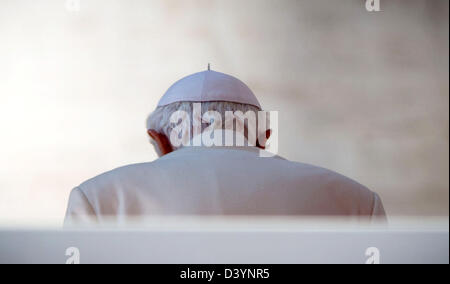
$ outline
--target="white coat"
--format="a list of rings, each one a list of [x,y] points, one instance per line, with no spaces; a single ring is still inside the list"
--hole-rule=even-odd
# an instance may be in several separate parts
[[[379,196],[362,185],[342,175],[326,169],[306,164],[288,161],[277,156],[270,158],[260,157],[258,148],[252,147],[185,147],[164,156],[152,162],[125,166],[103,174],[83,183],[71,192],[66,218],[66,224],[101,223],[105,221],[124,222],[130,217],[139,217],[165,215],[273,215],[318,216],[349,216],[354,218],[385,219],[385,213]]]

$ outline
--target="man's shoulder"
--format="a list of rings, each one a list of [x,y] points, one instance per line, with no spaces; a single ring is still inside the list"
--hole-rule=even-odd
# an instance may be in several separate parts
[[[79,185],[78,187],[83,193],[88,194],[94,191],[110,190],[122,185],[129,183],[134,180],[135,182],[139,182],[144,176],[148,177],[158,169],[154,166],[154,162],[148,162],[146,163],[140,163],[125,165],[103,173],[87,180]]]
[[[306,179],[315,184],[314,188],[317,192],[318,196],[323,196],[327,199],[333,200],[335,204],[343,208],[355,210],[356,214],[365,215],[371,215],[379,198],[377,194],[372,191],[367,187],[351,178],[332,170],[321,167],[300,163],[295,163],[299,170],[299,172],[309,172],[309,177]]]
[[[365,186],[353,179],[335,171],[322,167],[304,163],[288,161],[286,161],[295,173],[295,179],[309,181],[319,185],[318,189],[332,194],[349,195],[365,198],[372,198],[373,192]]]
[[[287,198],[298,201],[298,203],[307,208],[311,207],[311,212],[316,213],[335,215],[359,215],[370,216],[374,214],[375,208],[379,208],[379,212],[383,212],[379,197],[367,187],[352,178],[332,170],[326,168],[305,163],[291,161],[275,157],[268,159],[264,168],[264,179],[269,185],[268,187],[270,191],[277,192],[281,191],[286,193]],[[304,200],[308,200],[306,205]],[[259,160],[263,162],[264,158]]]

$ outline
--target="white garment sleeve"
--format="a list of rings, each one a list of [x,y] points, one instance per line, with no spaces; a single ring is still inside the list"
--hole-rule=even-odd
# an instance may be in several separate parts
[[[72,190],[70,195],[64,223],[64,227],[68,227],[78,225],[86,225],[93,224],[97,223],[97,218],[94,209],[89,201],[86,196],[80,188],[76,188]]]

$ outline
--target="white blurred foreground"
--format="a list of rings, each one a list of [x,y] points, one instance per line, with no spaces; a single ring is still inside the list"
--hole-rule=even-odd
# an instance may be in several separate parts
[[[308,219],[271,217],[263,218],[234,217],[230,218],[208,217],[166,217],[146,219],[144,227],[141,222],[117,229],[117,225],[94,229],[60,230],[53,229],[45,230],[9,229],[0,231],[0,263],[122,263],[233,264],[312,263],[449,263],[449,230],[448,219],[432,219],[428,218],[419,220],[405,219],[394,220],[388,225],[355,224],[346,220],[318,218]]]

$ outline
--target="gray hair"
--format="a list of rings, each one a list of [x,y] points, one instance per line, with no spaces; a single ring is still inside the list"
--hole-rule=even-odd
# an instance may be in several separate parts
[[[171,122],[171,115],[179,111],[183,111],[191,117],[193,112],[193,106],[195,102],[176,102],[168,105],[159,107],[147,117],[147,129],[151,129],[165,135],[169,138],[173,129],[176,127],[175,123]],[[226,112],[241,112],[245,114],[249,111],[256,113],[256,124],[258,117],[258,113],[261,109],[252,105],[231,102],[217,101],[212,101],[210,102],[201,102],[202,111],[200,112],[203,114],[209,111],[215,111],[219,113],[224,117],[225,117]],[[246,134],[249,130],[247,126],[247,122],[242,117],[240,122],[236,120],[236,123],[242,123]],[[189,133],[192,133],[192,119],[189,126],[188,124],[183,127],[188,127],[190,128],[183,130]],[[222,120],[222,129],[226,129],[225,120]],[[202,122],[202,132],[208,123]],[[180,148],[173,145],[175,149]],[[238,120],[239,120],[239,117],[234,117]]]

